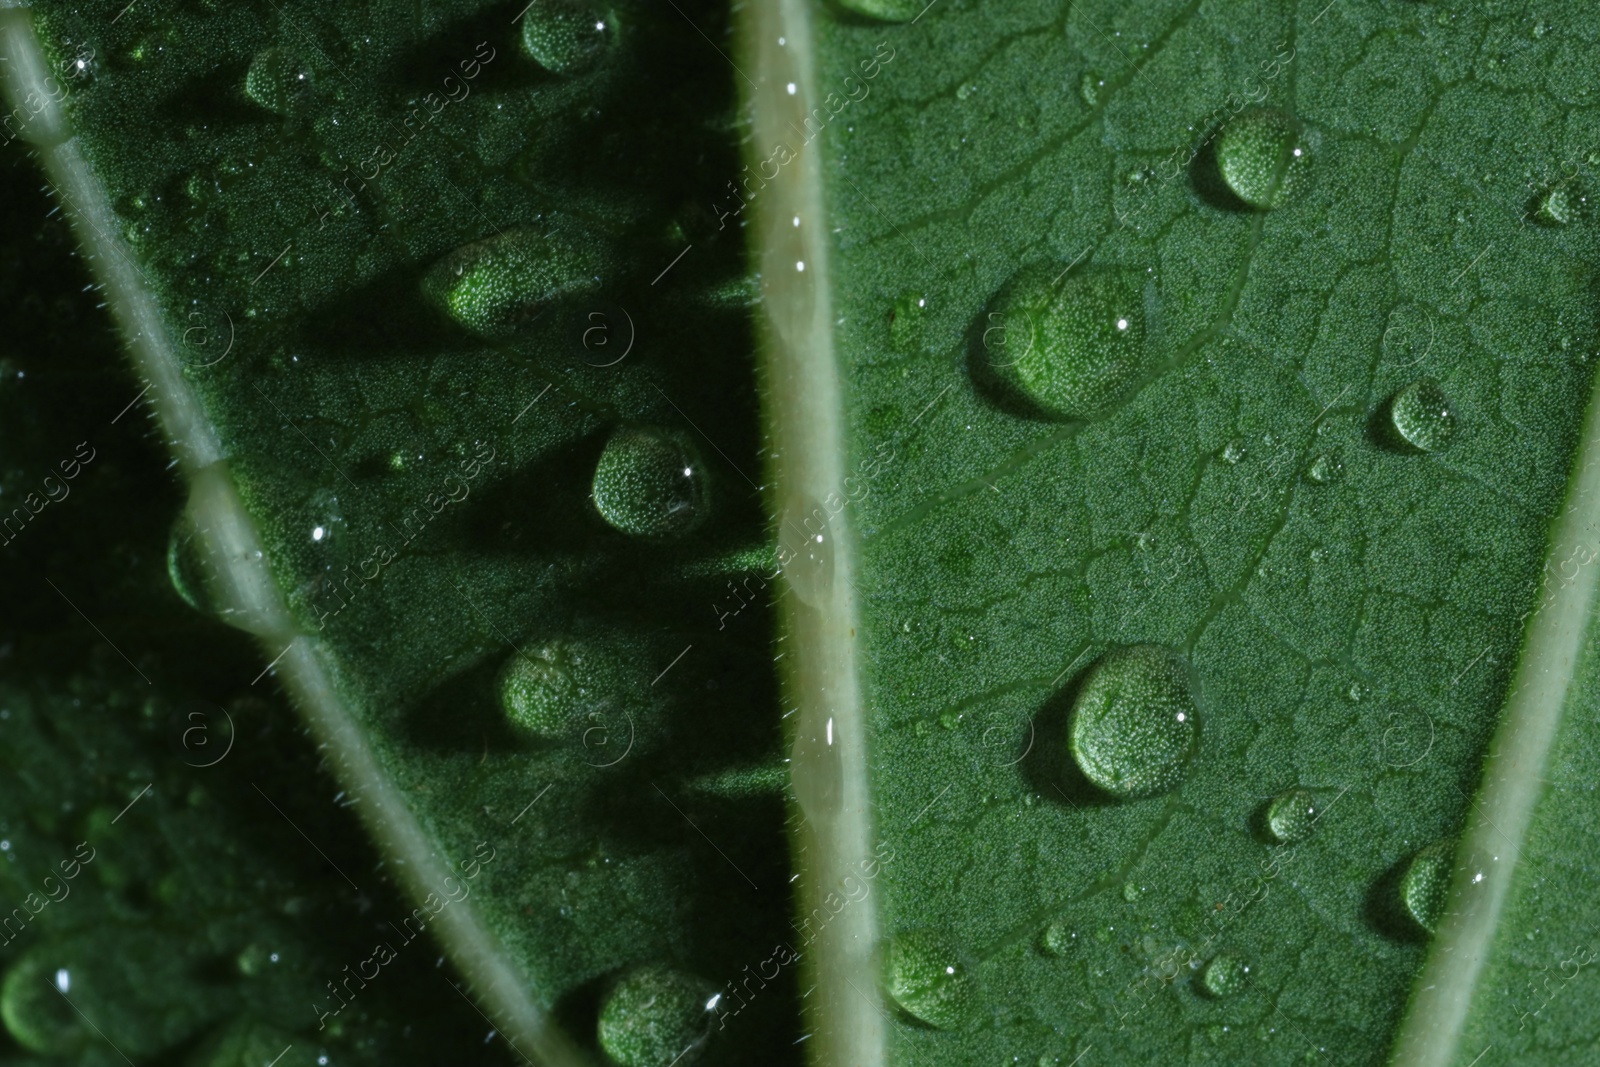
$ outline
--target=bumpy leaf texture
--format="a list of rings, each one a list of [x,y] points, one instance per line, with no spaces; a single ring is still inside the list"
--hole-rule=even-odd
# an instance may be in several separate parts
[[[1558,3],[866,0],[411,2],[41,0],[0,6],[7,139],[0,496],[8,619],[0,652],[0,887],[5,1063],[684,1065],[1586,1064],[1598,1056],[1600,677],[1592,605],[1600,548],[1600,454],[1593,422],[1600,19]]]

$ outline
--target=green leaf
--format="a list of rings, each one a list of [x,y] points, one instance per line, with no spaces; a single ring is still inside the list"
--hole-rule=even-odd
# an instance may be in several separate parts
[[[254,638],[406,900],[390,921],[435,937],[473,1006],[532,1062],[1099,1063],[1566,1063],[1593,1045],[1594,688],[1596,239],[1586,200],[1599,150],[1592,17],[1547,3],[979,3],[513,4],[226,5],[198,0],[165,11],[98,2],[3,10],[9,98],[116,320],[188,498],[139,504],[147,528],[166,528],[177,595]],[[211,998],[103,993],[106,1017],[175,1020],[128,1030],[138,1058],[206,1048],[214,1061],[312,1040],[313,1025]],[[0,985],[0,1019],[29,1049],[72,1056],[81,1033],[52,1044],[6,1013],[7,988],[49,974],[23,959]],[[336,1051],[360,1062],[395,1062],[381,1024],[362,1022]],[[123,629],[174,686],[190,668],[166,643]],[[377,1002],[397,1018],[427,980],[395,977]],[[314,772],[284,766],[260,792],[288,796]],[[323,907],[353,906],[329,853]]]

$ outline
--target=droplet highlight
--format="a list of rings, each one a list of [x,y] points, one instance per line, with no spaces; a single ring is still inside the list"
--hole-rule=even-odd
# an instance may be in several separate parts
[[[957,953],[939,936],[929,931],[912,931],[896,937],[889,943],[885,957],[884,981],[886,994],[905,1012],[929,1026],[946,1030],[959,1028],[968,1012],[971,997],[970,978]]]
[[[1301,195],[1310,183],[1310,153],[1297,123],[1282,112],[1264,109],[1244,113],[1231,120],[1217,136],[1215,144],[1216,161],[1222,180],[1239,199],[1252,207],[1267,209],[1282,205]]]
[[[614,432],[603,448],[593,478],[591,498],[602,519],[620,532],[643,539],[666,540],[680,538],[701,525],[709,511],[709,490],[700,452],[685,435],[669,430],[623,426]]]
[[[1391,400],[1390,417],[1395,431],[1405,443],[1423,452],[1432,452],[1444,448],[1453,437],[1456,427],[1456,418],[1450,401],[1438,384],[1430,379],[1420,379],[1400,390]]]
[[[683,1067],[699,1058],[709,1033],[716,990],[698,977],[659,965],[647,965],[634,969],[613,987],[600,1009],[597,1027],[598,1042],[603,1052],[622,1067]]]
[[[1139,273],[1118,269],[1081,269],[1065,273],[1058,263],[1019,271],[998,295],[983,323],[974,371],[1041,414],[1062,419],[1089,419],[1103,414],[1128,395],[1151,366],[1146,344],[1145,282]]]
[[[1070,730],[1070,754],[1087,779],[1103,791],[1120,798],[1148,797],[1169,790],[1181,781],[1197,735],[1198,718],[1185,661],[1167,649],[1150,645],[1135,645],[1111,651],[1088,675],[1074,705]]]

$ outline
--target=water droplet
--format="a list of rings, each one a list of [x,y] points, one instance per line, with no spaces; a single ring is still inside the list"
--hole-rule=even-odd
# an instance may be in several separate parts
[[[1456,420],[1450,402],[1438,384],[1430,379],[1421,379],[1407,386],[1395,395],[1390,404],[1391,419],[1395,430],[1406,443],[1423,452],[1431,452],[1443,448],[1454,434]]]
[[[1231,465],[1235,465],[1243,459],[1246,453],[1242,441],[1236,439],[1229,442],[1224,448],[1221,454],[1221,458]]]
[[[965,100],[975,92],[976,92],[978,87],[975,83],[963,83],[957,90],[956,95],[959,100]]]
[[[1136,901],[1140,896],[1142,892],[1141,887],[1132,882],[1126,882],[1122,887],[1122,896],[1125,902],[1132,903]]]
[[[925,0],[838,0],[839,7],[854,13],[878,20],[889,22],[903,22],[916,18],[927,6]]]
[[[235,964],[240,974],[250,978],[260,974],[272,964],[278,962],[279,955],[258,943],[251,943],[237,954]]]
[[[1287,844],[1299,842],[1310,836],[1321,810],[1310,791],[1302,789],[1295,789],[1276,798],[1270,802],[1266,814],[1267,828],[1276,841]]]
[[[592,68],[604,54],[615,35],[614,16],[580,0],[541,0],[528,8],[523,18],[522,47],[527,56],[552,73],[564,75],[576,74]]]
[[[1067,419],[1086,419],[1100,415],[1126,396],[1147,369],[1144,281],[1138,272],[1116,269],[1083,269],[1064,274],[1058,264],[1021,270],[1002,290],[983,323],[981,366],[974,368],[1044,414]]]
[[[1181,780],[1197,735],[1197,711],[1189,683],[1187,663],[1165,648],[1140,644],[1111,651],[1089,674],[1071,712],[1070,747],[1074,760],[1091,783],[1119,798],[1148,797],[1171,788]]]
[[[287,115],[304,107],[310,100],[312,84],[312,70],[293,53],[281,48],[268,48],[258,53],[253,59],[246,74],[244,86],[245,94],[260,107],[280,115]]]
[[[779,533],[779,562],[785,578],[800,599],[813,607],[821,605],[831,593],[834,568],[834,540],[838,531],[830,524],[830,513],[822,506],[809,498],[801,496],[791,499],[781,515]]]
[[[1226,954],[1219,954],[1206,964],[1201,975],[1201,984],[1204,991],[1211,996],[1219,998],[1234,995],[1242,990],[1249,976],[1249,967],[1236,957]]]
[[[1231,191],[1247,204],[1264,209],[1280,205],[1301,194],[1309,184],[1310,155],[1295,121],[1283,113],[1272,110],[1256,110],[1239,115],[1226,125],[1216,139],[1215,152],[1221,177]]]
[[[1311,481],[1320,484],[1328,484],[1336,478],[1340,468],[1339,464],[1331,455],[1324,453],[1315,458],[1309,468],[1307,474]]]
[[[1065,921],[1057,920],[1047,925],[1042,934],[1040,942],[1043,951],[1052,956],[1059,957],[1065,956],[1075,943],[1076,935]]]
[[[1105,83],[1099,75],[1093,72],[1086,72],[1080,77],[1079,92],[1081,97],[1087,105],[1093,107],[1098,103],[1101,91]]]
[[[965,967],[954,950],[937,935],[929,931],[913,931],[895,937],[888,946],[885,959],[884,980],[886,993],[899,1007],[920,1021],[939,1029],[953,1029],[959,1027],[966,1017],[971,997],[970,980]]]
[[[176,592],[192,608],[205,614],[215,613],[209,597],[206,558],[189,513],[184,510],[175,520],[170,531],[167,556],[168,575]]]
[[[615,529],[633,536],[652,539],[674,539],[688,534],[704,521],[709,509],[709,489],[698,450],[686,435],[667,430],[621,427],[612,434],[601,454],[593,477],[592,499],[601,516]]]
[[[1406,911],[1418,925],[1430,933],[1435,932],[1444,912],[1449,887],[1454,846],[1454,842],[1440,842],[1420,850],[1407,865],[1400,884],[1401,901]]]
[[[0,986],[0,1015],[12,1037],[26,1049],[49,1055],[69,1055],[80,1049],[90,1035],[89,1030],[56,988],[54,973],[58,968],[52,957],[36,950],[13,966]]]
[[[611,989],[600,1010],[597,1023],[598,1042],[603,1052],[622,1067],[682,1067],[698,1058],[709,1032],[716,989],[700,978],[659,965],[645,965],[632,970]]]
[[[621,689],[622,668],[616,657],[607,654],[585,639],[558,637],[509,657],[500,675],[499,690],[502,707],[509,722],[521,732],[546,740],[576,740],[590,723],[591,713],[602,713],[609,707],[610,695]]]
[[[597,284],[603,261],[594,240],[583,241],[560,233],[548,233],[517,227],[494,237],[465,245],[445,255],[430,268],[422,279],[422,294],[464,328],[487,338],[506,337],[534,320],[552,301],[591,289]]]
[[[926,299],[918,293],[906,293],[896,301],[889,314],[889,332],[892,345],[902,350],[914,350],[920,346],[926,314]]]
[[[1536,218],[1539,222],[1553,226],[1564,226],[1577,221],[1582,217],[1586,206],[1586,199],[1571,183],[1563,183],[1546,191],[1539,197],[1536,214]]]

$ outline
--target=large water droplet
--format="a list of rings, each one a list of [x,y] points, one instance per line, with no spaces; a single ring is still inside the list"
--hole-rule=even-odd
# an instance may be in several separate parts
[[[1206,993],[1213,997],[1221,997],[1230,996],[1241,991],[1248,979],[1250,969],[1241,959],[1228,954],[1219,954],[1206,964],[1201,975],[1201,986]]]
[[[1439,921],[1443,917],[1450,883],[1454,843],[1447,841],[1428,846],[1417,853],[1407,866],[1400,882],[1401,901],[1406,911],[1419,926],[1431,933],[1436,931]]]
[[[1274,839],[1280,843],[1296,843],[1309,837],[1321,812],[1313,794],[1303,789],[1295,789],[1272,800],[1267,808],[1266,817],[1267,828]]]
[[[258,53],[251,62],[245,77],[244,89],[247,96],[256,104],[279,115],[287,115],[304,107],[310,100],[312,84],[312,70],[296,56],[283,48],[268,48]]]
[[[568,75],[580,73],[596,65],[614,39],[616,31],[614,15],[582,0],[539,0],[526,10],[523,19],[522,46],[525,53],[542,67],[555,74]]]
[[[894,937],[888,946],[885,958],[884,982],[887,995],[902,1009],[920,1021],[940,1029],[955,1029],[961,1025],[967,1014],[971,997],[970,978],[957,953],[939,936],[929,931],[913,931]]]
[[[686,535],[703,522],[709,510],[707,479],[699,452],[687,435],[667,430],[623,426],[614,432],[604,447],[593,475],[592,498],[599,513],[613,528],[630,535],[650,539],[672,539]]]
[[[814,607],[821,605],[831,592],[834,567],[834,543],[838,530],[830,523],[831,516],[824,506],[807,497],[799,496],[791,498],[781,514],[779,530],[779,561],[784,577],[801,601]]]
[[[1146,337],[1144,280],[1137,272],[1117,269],[1080,269],[1063,274],[1060,264],[1024,268],[1004,288],[985,317],[974,369],[981,378],[991,379],[1043,414],[1066,419],[1087,419],[1101,414],[1126,396],[1150,366]]]
[[[527,228],[515,228],[497,236],[460,247],[438,260],[422,278],[422,294],[461,326],[483,337],[507,337],[533,321],[555,300],[595,288],[604,262],[596,243],[560,233],[547,233]]]
[[[616,657],[605,652],[586,640],[573,638],[554,638],[539,646],[527,648],[508,659],[502,671],[499,686],[501,704],[509,723],[519,731],[545,740],[575,740],[594,723],[594,717],[606,719],[616,693],[621,690],[623,670]]]
[[[1168,790],[1180,782],[1197,734],[1197,708],[1190,689],[1187,664],[1167,649],[1148,645],[1122,647],[1108,654],[1089,674],[1073,708],[1070,736],[1071,755],[1090,782],[1114,796],[1125,798],[1149,796]]]
[[[622,1067],[684,1067],[698,1057],[708,1036],[716,992],[710,984],[694,976],[659,965],[638,966],[614,986],[600,1009],[597,1028],[600,1049]]]
[[[1420,379],[1399,391],[1391,401],[1390,412],[1394,429],[1406,443],[1423,452],[1431,452],[1443,448],[1454,434],[1456,421],[1452,406],[1442,389],[1432,379]]]
[[[1228,123],[1217,137],[1215,144],[1216,158],[1221,177],[1231,191],[1247,204],[1261,209],[1278,206],[1302,194],[1310,182],[1310,154],[1296,122],[1285,114],[1272,110],[1257,110],[1241,114]]]

